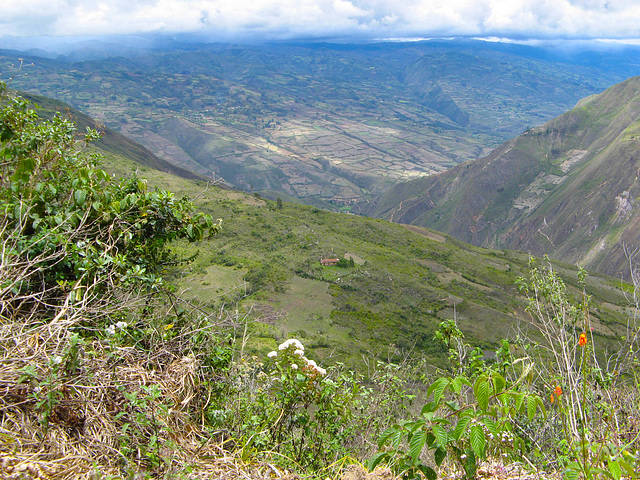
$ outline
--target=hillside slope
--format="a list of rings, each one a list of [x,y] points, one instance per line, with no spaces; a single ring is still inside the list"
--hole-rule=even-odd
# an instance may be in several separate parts
[[[547,253],[568,262],[584,264],[588,268],[613,275],[628,275],[628,261],[621,245],[640,245],[640,212],[637,199],[640,195],[638,176],[640,172],[640,77],[634,77],[599,94],[581,101],[573,110],[504,144],[485,158],[460,165],[447,172],[394,187],[366,209],[367,213],[397,222],[431,227],[448,233],[463,241],[487,247],[516,249],[531,252],[536,255]]]
[[[179,177],[195,180],[203,180],[205,177],[160,158],[155,155],[147,148],[117,132],[103,125],[90,117],[62,102],[36,94],[21,92],[20,94],[35,105],[38,115],[42,118],[50,118],[57,113],[64,115],[77,125],[79,131],[84,131],[87,127],[102,132],[101,138],[95,142],[94,146],[104,154],[122,156],[132,161],[136,164],[175,175]]]
[[[302,205],[275,202],[216,187],[203,181],[180,177],[153,167],[152,162],[140,161],[138,145],[132,152],[126,142],[114,151],[99,143],[95,146],[105,155],[107,170],[118,175],[126,175],[135,170],[153,186],[192,198],[201,210],[223,220],[223,230],[213,238],[196,246],[184,244],[177,245],[179,256],[194,257],[194,263],[174,268],[171,273],[179,287],[178,296],[191,300],[214,315],[224,310],[234,310],[250,324],[247,349],[262,353],[275,348],[278,341],[289,336],[296,336],[328,362],[343,361],[353,365],[371,356],[400,358],[414,348],[435,363],[442,363],[447,355],[433,338],[439,322],[456,317],[470,343],[491,349],[500,338],[528,320],[525,299],[518,294],[515,284],[518,276],[527,276],[529,255],[521,252],[478,248],[426,228],[399,225],[381,220],[334,213]],[[594,295],[593,319],[599,339],[614,349],[626,323],[623,309],[617,306],[626,303],[617,282],[601,276],[589,277],[589,292]],[[39,113],[50,114],[55,110],[66,111],[65,105],[38,97]],[[353,258],[353,265],[321,266],[320,259],[333,258]],[[575,269],[556,263],[555,268],[575,287]],[[88,117],[76,116],[81,127],[96,123]]]

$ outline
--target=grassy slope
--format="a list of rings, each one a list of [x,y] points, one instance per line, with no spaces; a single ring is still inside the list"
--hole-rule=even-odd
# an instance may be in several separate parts
[[[443,361],[443,352],[433,340],[434,330],[442,319],[453,318],[454,308],[460,324],[470,343],[492,348],[500,337],[515,333],[517,327],[526,324],[525,306],[515,287],[516,277],[526,275],[528,254],[511,251],[495,251],[471,246],[430,230],[390,223],[386,221],[333,213],[306,206],[286,203],[279,210],[274,202],[192,182],[149,169],[140,172],[151,184],[192,196],[199,192],[196,202],[202,210],[224,219],[223,230],[218,236],[195,247],[180,244],[178,250],[186,256],[198,252],[195,262],[181,271],[173,272],[181,293],[215,312],[223,307],[250,321],[248,350],[265,353],[285,337],[297,336],[321,358],[356,364],[367,355],[396,358],[411,349],[426,354],[435,364]],[[603,342],[613,346],[624,322],[623,310],[613,304],[625,304],[616,281],[601,277],[591,277],[590,288],[595,297],[594,319]],[[353,254],[357,263],[353,268],[321,267],[320,258]],[[556,264],[568,281],[575,282],[575,268]],[[109,163],[125,173],[122,159]]]

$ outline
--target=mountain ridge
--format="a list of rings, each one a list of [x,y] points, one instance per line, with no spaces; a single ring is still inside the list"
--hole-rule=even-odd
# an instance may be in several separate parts
[[[640,171],[640,77],[633,77],[579,103],[574,109],[505,143],[484,158],[459,165],[449,171],[394,187],[364,209],[365,213],[399,222],[425,226],[446,232],[466,242],[485,247],[519,249],[538,255],[547,254],[616,276],[629,276],[628,263],[623,245],[640,245],[640,236],[636,227],[640,226],[638,175]]]

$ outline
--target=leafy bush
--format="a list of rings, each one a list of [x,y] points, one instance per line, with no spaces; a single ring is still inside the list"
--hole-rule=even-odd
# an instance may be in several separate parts
[[[100,297],[113,288],[156,287],[161,280],[161,271],[176,260],[165,246],[177,237],[198,240],[220,228],[209,216],[194,212],[193,205],[185,198],[176,200],[170,192],[156,190],[148,191],[145,182],[137,178],[115,180],[98,167],[98,158],[82,152],[85,144],[98,137],[97,132],[89,130],[80,136],[71,122],[58,115],[48,121],[41,121],[26,100],[12,94],[0,82],[0,184],[2,261],[0,291],[8,315],[25,309],[43,311],[71,305],[86,304]]]

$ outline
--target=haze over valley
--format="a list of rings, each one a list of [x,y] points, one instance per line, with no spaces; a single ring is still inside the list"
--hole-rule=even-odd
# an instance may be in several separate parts
[[[357,203],[365,203],[397,183],[445,171],[457,164],[483,156],[503,142],[572,108],[577,101],[623,80],[638,67],[634,47],[608,47],[603,52],[589,43],[579,54],[546,48],[466,40],[404,43],[329,44],[325,43],[278,43],[262,45],[186,44],[177,41],[115,57],[86,47],[62,57],[40,52],[1,52],[5,78],[15,72],[18,55],[24,58],[23,70],[12,80],[13,87],[62,100],[140,143],[165,160],[202,175],[222,179],[229,185],[247,191],[293,199],[332,209],[349,209]]]

